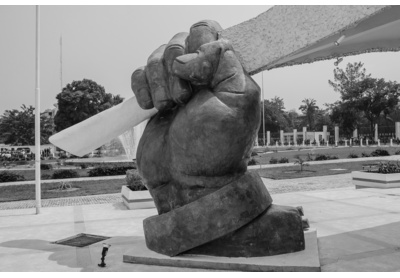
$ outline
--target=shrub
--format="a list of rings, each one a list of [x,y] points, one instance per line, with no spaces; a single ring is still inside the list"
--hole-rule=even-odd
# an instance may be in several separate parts
[[[364,152],[360,155],[363,157],[370,157],[371,155]]]
[[[0,172],[0,183],[3,182],[8,182],[21,181],[25,181],[25,177],[22,175],[18,174],[8,171],[2,171],[4,172]]]
[[[147,189],[144,184],[142,179],[138,173],[138,171],[134,169],[135,170],[130,170],[126,171],[126,180],[128,185],[127,186],[130,190],[134,191],[138,191],[147,190]]]
[[[288,158],[284,157],[282,157],[281,159],[280,157],[279,163],[289,163],[289,162]]]
[[[114,167],[106,166],[99,166],[101,167],[96,167],[90,170],[88,173],[90,177],[101,176],[108,176],[121,175],[125,175],[127,170],[136,169],[132,166],[112,166]]]
[[[396,150],[395,154],[398,155],[400,155],[400,150]]]
[[[340,158],[336,155],[327,155],[328,160],[333,160],[338,159]]]
[[[317,154],[315,160],[316,161],[326,160],[330,160],[339,159],[339,157],[335,155],[329,155],[321,154]]]
[[[400,166],[398,160],[396,164],[392,163],[389,161],[390,162],[382,163],[384,162],[379,162],[378,171],[378,173],[384,173],[382,174],[393,173],[399,173],[400,171]]]
[[[79,174],[74,170],[66,169],[68,170],[57,170],[53,173],[52,178],[53,179],[62,179],[75,178],[79,177]]]
[[[258,155],[257,152],[252,151],[251,156],[257,156]]]
[[[372,153],[371,151],[371,156],[375,157],[378,156],[390,156],[390,155],[387,150],[379,149],[374,150]]]
[[[299,164],[301,173],[303,171],[303,167],[305,166],[309,166],[309,164],[304,161],[306,160],[304,160],[299,156],[301,155],[297,155],[295,156],[296,160],[295,159],[294,164]]]
[[[52,175],[47,174],[43,174],[42,176],[41,174],[41,179],[44,180],[48,180],[52,178]]]
[[[351,152],[348,156],[348,158],[358,158],[358,155],[352,152],[352,154]]]
[[[315,158],[315,161],[328,160],[328,157],[324,154],[317,154]]]
[[[88,164],[83,163],[79,165],[81,169],[87,169],[88,168]]]
[[[251,158],[248,162],[248,164],[249,166],[254,165],[258,164],[257,163],[255,159],[253,158]]]
[[[270,164],[277,164],[278,163],[278,159],[273,157],[270,159]]]
[[[53,168],[54,167],[50,164],[41,164],[40,167],[41,170],[52,170]]]

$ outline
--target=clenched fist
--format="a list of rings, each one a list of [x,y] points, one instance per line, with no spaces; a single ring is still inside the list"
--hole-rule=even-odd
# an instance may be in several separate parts
[[[218,38],[218,32],[222,30],[218,23],[211,21],[201,21],[192,26],[189,33],[179,33],[172,38],[169,43],[158,48],[150,55],[146,66],[138,69],[132,74],[132,88],[141,107],[145,109],[156,107],[159,111],[148,123],[139,144],[137,155],[138,169],[153,197],[159,214],[175,209],[217,190],[241,176],[246,170],[251,150],[260,122],[260,89],[253,79],[245,72],[229,42]]]

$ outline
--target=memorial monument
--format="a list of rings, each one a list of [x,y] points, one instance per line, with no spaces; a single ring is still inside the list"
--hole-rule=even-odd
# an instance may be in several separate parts
[[[155,50],[150,56],[146,66],[138,69],[132,75],[132,88],[142,109],[157,108],[158,112],[148,123],[139,144],[137,156],[138,169],[155,202],[159,215],[143,220],[146,243],[149,249],[170,256],[175,256],[184,252],[221,256],[238,257],[267,256],[303,250],[305,246],[301,214],[296,208],[272,205],[272,199],[258,174],[246,172],[252,148],[260,123],[260,88],[242,67],[229,41],[217,37],[222,29],[216,21],[201,21],[192,26],[189,33],[180,33],[174,36],[169,43]]]
[[[138,169],[155,202],[159,215],[144,219],[145,238],[148,248],[164,255],[173,256],[187,253],[234,257],[260,257],[299,251],[305,248],[301,212],[298,208],[275,205],[260,178],[255,174],[247,172],[247,164],[260,120],[260,89],[250,76],[263,70],[374,51],[399,51],[398,35],[400,23],[399,6],[276,6],[256,18],[224,30],[215,21],[202,21],[193,25],[189,33],[179,33],[167,44],[155,50],[150,56],[146,66],[138,69],[132,75],[132,88],[136,97],[112,108],[50,138],[55,145],[77,155],[82,155],[115,137],[151,116],[140,142],[137,155]],[[73,139],[80,133],[79,143]],[[102,132],[105,126],[109,127],[108,132]],[[99,134],[94,139],[92,134]]]

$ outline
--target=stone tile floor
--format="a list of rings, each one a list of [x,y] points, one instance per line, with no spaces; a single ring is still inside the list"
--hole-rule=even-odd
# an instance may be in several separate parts
[[[143,238],[142,220],[157,213],[155,209],[127,210],[121,202],[120,194],[98,196],[67,198],[58,201],[58,206],[49,199],[48,207],[43,206],[40,214],[36,216],[34,208],[22,208],[19,203],[12,209],[8,208],[0,210],[0,271],[55,271],[59,272],[94,271],[205,271],[201,270],[128,264],[122,262],[122,255],[128,253],[132,243]],[[356,190],[351,183],[350,173],[341,175],[275,181],[264,179],[264,183],[271,193],[275,204],[298,206],[304,206],[305,216],[309,219],[311,226],[317,229],[320,260],[323,271],[384,271],[389,272],[400,271],[400,189],[366,189]],[[52,242],[78,234],[87,233],[111,237],[107,242],[112,245],[106,259],[107,266],[104,270],[97,267],[100,257],[102,242],[83,248],[77,248],[52,244]],[[101,204],[91,204],[91,202],[105,202]]]

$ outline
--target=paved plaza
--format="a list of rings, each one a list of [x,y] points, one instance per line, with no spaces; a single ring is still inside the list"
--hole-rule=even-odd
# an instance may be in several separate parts
[[[5,203],[0,211],[0,271],[19,271],[161,271],[165,272],[178,271],[208,271],[201,269],[187,269],[122,263],[123,254],[129,254],[132,244],[143,239],[142,219],[156,214],[156,209],[126,210],[118,193],[107,195],[67,198],[58,201],[58,206],[56,199],[48,200],[50,206],[41,208],[41,214],[36,215],[34,208],[18,208],[18,202],[14,202],[15,208],[11,208],[11,203]],[[298,206],[302,205],[312,228],[317,228],[320,260],[322,271],[400,271],[400,189],[368,189],[356,190],[352,184],[350,173],[340,175],[275,181],[263,179],[266,186],[271,193],[275,204]],[[106,258],[107,268],[99,268],[102,246],[103,241],[81,248],[60,245],[51,243],[80,233],[84,233],[110,237],[106,242],[112,245]],[[56,203],[50,207],[51,201]],[[5,204],[10,206],[4,209]]]

